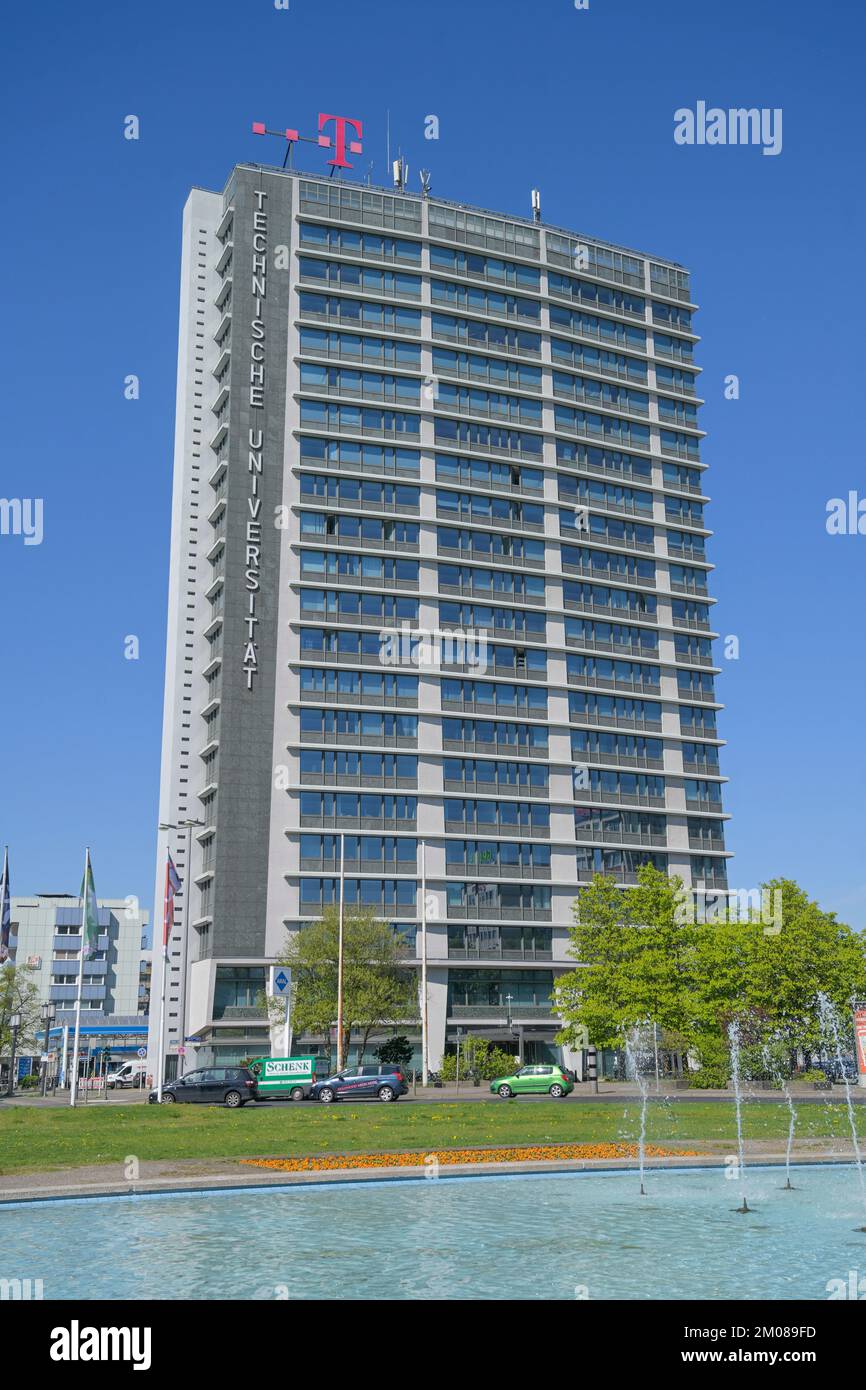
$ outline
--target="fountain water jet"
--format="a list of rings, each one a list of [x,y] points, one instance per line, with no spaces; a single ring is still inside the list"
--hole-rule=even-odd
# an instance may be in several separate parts
[[[647,1117],[648,1093],[648,1085],[642,1070],[639,1051],[640,1039],[640,1032],[639,1027],[635,1027],[625,1037],[625,1045],[626,1055],[635,1073],[641,1095],[641,1117],[639,1145],[640,1195],[646,1195],[644,1180]]]
[[[858,1137],[850,1084],[844,1064],[836,1010],[827,995],[822,992],[816,996],[821,1020],[832,1039],[836,1058],[845,1089],[848,1116],[857,1168],[862,1202],[866,1213],[866,1176],[864,1176],[864,1166]],[[858,1229],[866,1233],[866,1224]]]
[[[796,1190],[791,1182],[790,1163],[797,1115],[790,1089],[787,1081],[773,1061],[770,1050],[769,1045],[765,1045],[763,1049],[764,1059],[769,1075],[778,1077],[789,1111],[789,1125],[786,1152],[786,1183],[781,1190],[792,1191]]]
[[[731,1048],[731,1059],[734,1090],[738,1143],[738,1161],[743,1201],[742,1206],[734,1210],[741,1214],[750,1214],[752,1209],[748,1205],[745,1190],[745,1166],[742,1124],[742,1099],[740,1081],[740,1028],[739,1021],[735,1020],[728,1025],[728,1035]]]

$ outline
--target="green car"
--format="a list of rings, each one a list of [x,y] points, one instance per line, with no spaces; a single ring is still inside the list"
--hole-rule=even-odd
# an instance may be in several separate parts
[[[494,1079],[490,1084],[490,1090],[504,1099],[509,1099],[518,1094],[546,1094],[556,1098],[562,1098],[574,1090],[574,1084],[558,1066],[550,1065],[527,1065],[511,1076],[505,1076]]]

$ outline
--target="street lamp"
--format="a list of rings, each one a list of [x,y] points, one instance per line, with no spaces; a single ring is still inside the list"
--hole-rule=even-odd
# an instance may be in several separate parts
[[[11,1050],[8,1079],[7,1084],[7,1098],[11,1098],[13,1094],[14,1080],[15,1061],[18,1033],[21,1026],[22,1016],[20,1013],[13,1013],[9,1021],[11,1033]]]
[[[49,1040],[50,1028],[55,1016],[55,1005],[49,1001],[41,1005],[41,1016],[45,1037],[44,1050],[45,1056],[43,1066],[41,1082],[41,1093],[44,1098],[46,1094],[49,1064]]]

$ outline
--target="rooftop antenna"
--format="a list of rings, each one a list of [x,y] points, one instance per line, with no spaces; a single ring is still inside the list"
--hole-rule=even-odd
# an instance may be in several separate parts
[[[365,181],[368,187],[370,187],[372,182],[372,178],[374,166],[374,161],[371,159]]]
[[[533,220],[537,223],[541,221],[541,197],[539,189],[532,189],[531,194],[531,200]]]
[[[428,198],[430,194],[430,183],[431,175],[429,170],[421,169],[419,173],[423,198]]]
[[[403,192],[409,175],[409,168],[400,153],[397,159],[393,161],[392,167],[394,187],[399,191]]]

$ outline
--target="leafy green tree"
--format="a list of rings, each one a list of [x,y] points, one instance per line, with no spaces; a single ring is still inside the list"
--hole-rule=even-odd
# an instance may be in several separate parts
[[[780,894],[778,920],[770,924],[754,909],[744,921],[700,923],[695,932],[694,973],[694,1035],[699,1044],[712,1047],[710,1039],[722,1037],[733,1017],[749,1018],[749,1048],[762,1049],[781,1036],[792,1049],[801,1048],[808,1052],[821,1045],[821,1028],[815,1001],[819,992],[825,994],[846,1021],[852,996],[866,994],[866,940],[830,912],[823,911],[793,880],[778,878],[763,886],[766,892]]]
[[[671,1034],[687,1034],[691,1025],[694,927],[681,913],[682,883],[678,877],[669,878],[650,864],[639,868],[637,886],[622,889],[611,879],[598,874],[580,893],[574,907],[574,924],[570,929],[569,954],[580,963],[576,970],[559,978],[554,992],[555,1006],[565,1022],[557,1040],[579,1047],[591,1042],[598,1047],[620,1046],[627,1030],[649,1019]]]
[[[21,1015],[21,1026],[18,1033],[17,1048],[19,1054],[25,1046],[29,1047],[35,1043],[37,1032],[41,1026],[39,989],[33,978],[34,973],[31,967],[6,963],[0,970],[0,1055],[8,1058],[11,1050],[11,1033],[10,1020],[16,1013]]]
[[[416,1021],[419,1012],[417,983],[414,970],[406,964],[408,949],[403,938],[371,912],[348,907],[344,912],[343,997],[343,1057],[347,1061],[352,1030],[359,1034],[357,1055],[360,1062],[372,1031],[399,1022]],[[329,1041],[329,1066],[330,1062],[330,1030],[337,1020],[339,911],[335,905],[327,908],[320,919],[299,930],[291,939],[280,961],[293,971],[293,1023],[296,1030],[323,1033]]]

